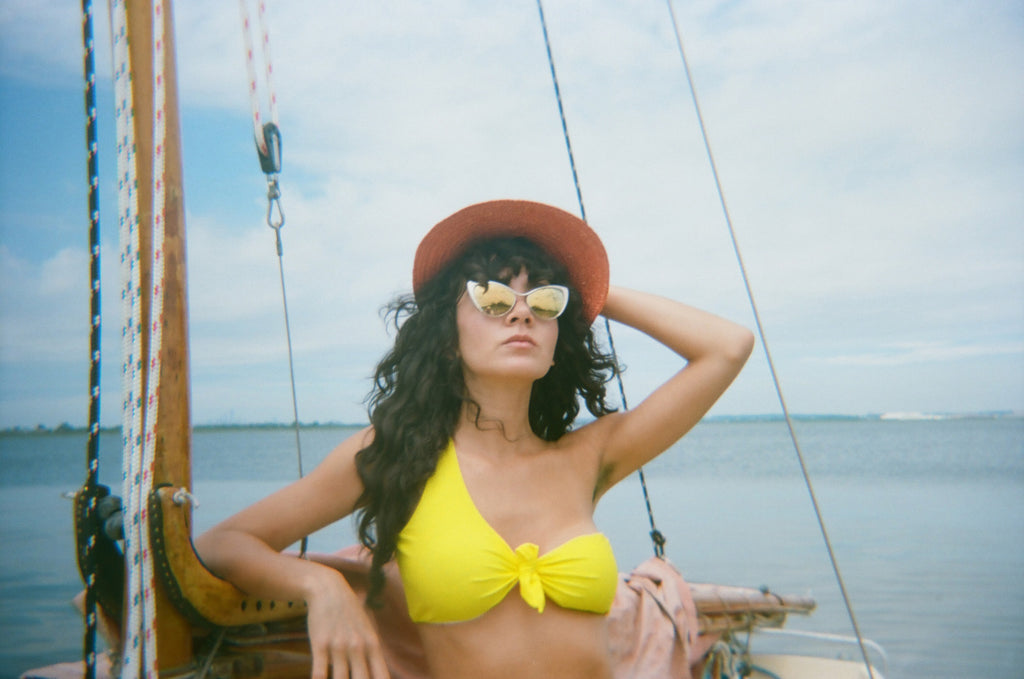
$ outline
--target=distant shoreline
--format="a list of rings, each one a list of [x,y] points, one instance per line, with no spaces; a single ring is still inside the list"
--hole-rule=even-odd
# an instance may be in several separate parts
[[[799,414],[791,416],[794,421],[925,421],[979,419],[995,419],[1024,417],[1023,413],[1007,410],[969,413],[942,413],[892,412],[861,415],[825,414]],[[201,432],[207,431],[252,429],[273,430],[290,430],[294,428],[294,423],[263,422],[259,423],[210,423],[193,425],[193,431]],[[84,434],[88,431],[87,427],[63,423],[55,427],[49,427],[41,424],[34,427],[19,426],[2,428],[0,434]],[[705,417],[701,422],[710,423],[729,423],[785,421],[783,414],[763,414],[759,415],[716,415]],[[300,429],[349,429],[366,427],[366,423],[317,422],[300,423]],[[120,432],[121,426],[100,427],[101,433]]]

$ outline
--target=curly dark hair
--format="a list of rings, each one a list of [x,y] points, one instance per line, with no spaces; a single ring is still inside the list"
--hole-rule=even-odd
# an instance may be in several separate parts
[[[478,243],[423,286],[417,297],[401,296],[385,307],[397,330],[394,346],[376,366],[373,389],[368,397],[370,421],[374,429],[374,440],[356,455],[356,464],[364,489],[357,503],[358,540],[372,552],[368,604],[379,605],[384,582],[383,567],[394,556],[399,534],[411,516],[444,448],[452,437],[464,405],[476,405],[466,391],[458,349],[456,306],[467,280],[507,282],[524,269],[532,282],[557,283],[570,286],[569,305],[560,318],[553,367],[532,386],[528,419],[535,435],[552,442],[567,434],[579,412],[581,399],[596,418],[614,411],[606,402],[605,386],[618,368],[612,355],[602,352],[584,315],[579,295],[571,286],[565,269],[531,241],[521,238],[505,238]],[[480,409],[475,407],[479,425]]]

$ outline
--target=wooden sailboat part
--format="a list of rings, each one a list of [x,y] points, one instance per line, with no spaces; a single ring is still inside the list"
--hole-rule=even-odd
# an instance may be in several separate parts
[[[164,201],[163,276],[159,389],[153,483],[156,489],[150,499],[150,526],[156,560],[155,569],[161,576],[156,584],[156,618],[157,656],[161,671],[179,669],[193,664],[193,625],[244,625],[303,614],[305,606],[267,605],[249,599],[235,587],[209,573],[197,558],[191,543],[191,505],[165,502],[166,489],[191,488],[191,436],[186,257],[183,176],[172,10],[170,2],[165,2],[162,25],[154,26],[151,0],[127,0],[125,7],[132,73],[140,243],[142,318],[148,318],[151,305],[152,275],[148,266],[154,246],[150,237],[154,217],[153,134],[156,114],[153,96],[153,59],[155,39],[163,40],[166,138],[163,169]],[[150,325],[142,323],[142,356],[147,354],[150,341]],[[147,366],[143,365],[143,385],[148,380]]]
[[[134,93],[133,99],[136,148],[136,169],[140,234],[139,254],[141,263],[142,318],[148,318],[151,306],[152,277],[148,266],[154,245],[151,238],[154,211],[153,172],[155,109],[153,94],[153,60],[155,35],[164,42],[165,109],[166,139],[164,153],[164,206],[165,236],[162,244],[165,272],[163,303],[159,407],[155,429],[157,438],[154,471],[154,485],[171,484],[180,487],[191,487],[191,439],[183,187],[183,178],[172,14],[169,2],[165,7],[162,26],[153,26],[153,5],[147,0],[128,0],[125,7]],[[156,615],[157,655],[161,670],[189,665],[192,657],[192,637],[190,625],[169,599],[165,588],[156,584]],[[147,355],[151,328],[142,323],[142,355]],[[143,365],[143,385],[148,381],[147,366]]]
[[[308,612],[305,602],[283,602],[257,599],[246,595],[230,583],[212,574],[203,566],[192,545],[187,506],[175,501],[176,488],[168,486],[154,490],[149,503],[152,536],[158,574],[170,598],[193,625],[208,627],[212,626],[233,627],[283,620],[304,615]]]
[[[710,634],[764,627],[782,627],[789,613],[810,614],[816,606],[814,599],[808,596],[781,596],[766,590],[712,584],[690,583],[690,588],[697,609],[700,634]]]
[[[208,571],[196,556],[191,539],[191,505],[174,503],[170,498],[178,488],[191,488],[191,437],[186,258],[183,176],[171,2],[164,2],[163,26],[153,27],[151,0],[129,0],[126,5],[134,87],[134,111],[136,127],[140,225],[152,224],[154,210],[152,173],[154,110],[152,95],[154,31],[160,31],[164,42],[164,72],[166,131],[164,175],[165,205],[163,315],[160,384],[153,494],[150,499],[150,526],[159,580],[157,618],[158,657],[162,668],[177,667],[192,660],[192,625],[225,626],[254,624],[304,614],[306,605],[256,601]],[[148,241],[140,248],[142,261],[148,263],[152,246]],[[151,289],[148,267],[144,267],[143,291]],[[149,299],[144,299],[143,318],[148,313]],[[144,328],[144,344],[149,344],[148,328]],[[143,227],[143,236],[153,231]]]

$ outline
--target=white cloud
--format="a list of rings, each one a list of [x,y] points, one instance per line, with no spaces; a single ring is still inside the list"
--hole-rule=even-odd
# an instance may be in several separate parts
[[[707,0],[675,5],[746,266],[772,342],[788,357],[812,356],[822,380],[844,365],[877,370],[878,381],[893,362],[936,365],[982,354],[1022,365],[1015,338],[1024,334],[1024,161],[1023,17],[1014,3],[766,2],[723,3]],[[417,238],[435,220],[473,200],[505,195],[540,199],[574,211],[575,201],[535,6],[463,2],[271,3],[270,28],[284,139],[285,267],[297,360],[331,367],[312,376],[326,401],[359,401],[366,383],[340,387],[352,376],[364,376],[386,341],[376,309],[407,284]],[[697,129],[666,9],[654,2],[546,2],[547,19],[588,214],[609,245],[616,282],[658,290],[747,322],[750,316]],[[207,189],[189,192],[192,347],[197,386],[203,371],[261,369],[279,362],[283,332],[272,234],[249,221],[259,190],[240,205],[233,188],[217,200]],[[179,69],[186,127],[217,116],[236,122],[239,136],[201,149],[186,145],[186,175],[213,153],[233,152],[249,135],[245,72],[236,5],[181,0],[176,5]],[[68,80],[80,69],[74,13],[46,16],[22,1],[0,9],[1,49],[28,74],[59,71]],[[33,267],[15,288],[28,299],[61,286],[64,254],[46,253],[52,275]],[[640,343],[629,361],[645,388],[659,370]],[[31,347],[5,329],[3,359]],[[56,51],[38,37],[44,31],[60,32]],[[755,398],[731,397],[758,411]],[[23,318],[4,306],[4,322]]]

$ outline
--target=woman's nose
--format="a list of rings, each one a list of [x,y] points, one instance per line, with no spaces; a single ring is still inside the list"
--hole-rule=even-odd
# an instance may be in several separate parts
[[[526,323],[532,323],[533,318],[533,314],[524,297],[517,296],[514,304],[512,308],[506,316],[508,322],[513,323],[517,321],[522,321]]]

